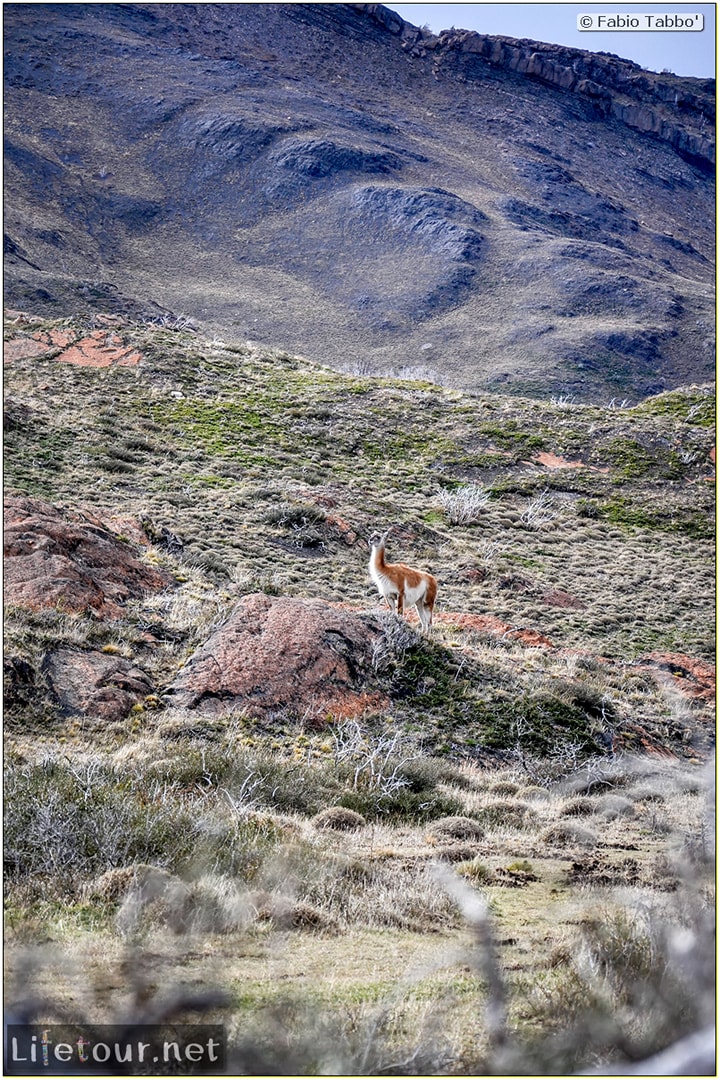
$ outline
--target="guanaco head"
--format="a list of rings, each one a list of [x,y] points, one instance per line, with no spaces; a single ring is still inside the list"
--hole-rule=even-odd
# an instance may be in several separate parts
[[[368,544],[371,549],[377,547],[380,549],[384,549],[385,543],[392,527],[390,527],[383,533],[376,531],[373,532],[368,539]]]

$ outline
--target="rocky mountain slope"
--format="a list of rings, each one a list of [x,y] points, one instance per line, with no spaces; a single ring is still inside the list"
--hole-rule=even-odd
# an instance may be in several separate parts
[[[6,4],[5,14],[6,284],[10,304],[43,315],[102,312],[194,321],[209,333],[279,346],[334,367],[361,373],[430,372],[447,385],[539,395],[559,394],[587,401],[629,400],[713,377],[714,82],[651,74],[619,58],[453,30],[434,38],[378,5]]]

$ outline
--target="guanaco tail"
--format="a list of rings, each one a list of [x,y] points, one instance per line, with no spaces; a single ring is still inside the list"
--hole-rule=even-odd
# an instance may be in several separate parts
[[[393,564],[385,561],[385,545],[389,530],[382,534],[376,533],[371,536],[368,542],[371,549],[369,565],[370,576],[391,609],[402,615],[405,607],[414,604],[417,610],[423,631],[429,633],[432,623],[432,616],[438,588],[438,583],[435,577],[430,573],[414,569],[402,563]]]

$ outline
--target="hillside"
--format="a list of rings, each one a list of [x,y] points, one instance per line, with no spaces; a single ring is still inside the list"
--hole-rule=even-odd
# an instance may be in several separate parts
[[[712,514],[713,396],[707,387],[655,396],[632,410],[459,393],[427,383],[343,376],[282,352],[222,342],[108,316],[48,321],[16,314],[7,329],[5,491],[90,516],[90,532],[102,524],[170,577],[149,587],[161,597],[130,602],[137,570],[124,570],[125,590],[106,584],[73,605],[67,572],[51,561],[18,573],[26,547],[6,564],[6,601],[19,603],[18,660],[31,664],[37,688],[47,687],[47,634],[73,637],[76,618],[91,638],[129,650],[144,673],[146,694],[163,696],[180,664],[243,595],[267,593],[366,611],[379,610],[367,577],[367,538],[374,528],[392,526],[390,554],[432,570],[442,582],[437,617],[439,645],[419,662],[436,690],[419,694],[409,681],[396,704],[414,728],[421,706],[432,745],[446,745],[456,696],[454,751],[472,754],[472,747],[509,749],[518,693],[534,716],[537,686],[584,728],[579,743],[602,751],[611,732],[619,747],[659,741],[674,706],[653,692],[645,703],[634,701],[635,665],[640,686],[659,668],[660,682],[693,685],[693,665],[713,659]],[[707,744],[701,728],[668,727],[678,751]],[[586,663],[594,675],[564,679],[554,668]],[[453,649],[469,664],[467,679],[452,683]],[[52,618],[57,576],[65,583],[59,619]],[[35,529],[63,532],[46,509]],[[288,715],[312,712],[310,699],[295,701]],[[28,605],[49,611],[36,617],[19,614]],[[87,606],[101,618],[87,622]]]
[[[192,321],[207,334],[279,347],[352,374],[419,374],[451,386],[543,397],[555,394],[597,404],[640,398],[713,378],[714,82],[652,74],[616,57],[452,30],[434,38],[377,5],[5,4],[6,300],[11,306],[46,316],[112,311],[134,317]]]
[[[705,794],[714,729],[712,494],[714,396],[709,387],[687,387],[624,409],[463,392],[425,382],[343,375],[283,351],[222,340],[111,314],[53,319],[8,312],[5,323],[5,980],[8,1008],[19,1022],[73,1023],[73,1039],[93,1024],[223,1023],[230,1073],[250,1075],[507,1074],[562,1075],[615,1062],[629,1072],[638,1060],[713,1022],[712,829]],[[390,555],[435,571],[441,593],[431,638],[382,609],[367,577],[367,534],[390,525]]]

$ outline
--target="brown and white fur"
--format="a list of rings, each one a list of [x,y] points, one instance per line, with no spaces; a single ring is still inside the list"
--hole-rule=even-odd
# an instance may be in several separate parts
[[[401,616],[405,607],[414,604],[417,609],[423,631],[429,633],[432,623],[432,616],[438,588],[438,582],[432,574],[414,569],[402,563],[388,563],[385,559],[385,544],[388,532],[381,534],[373,534],[368,541],[371,551],[369,566],[370,576],[391,609]]]

